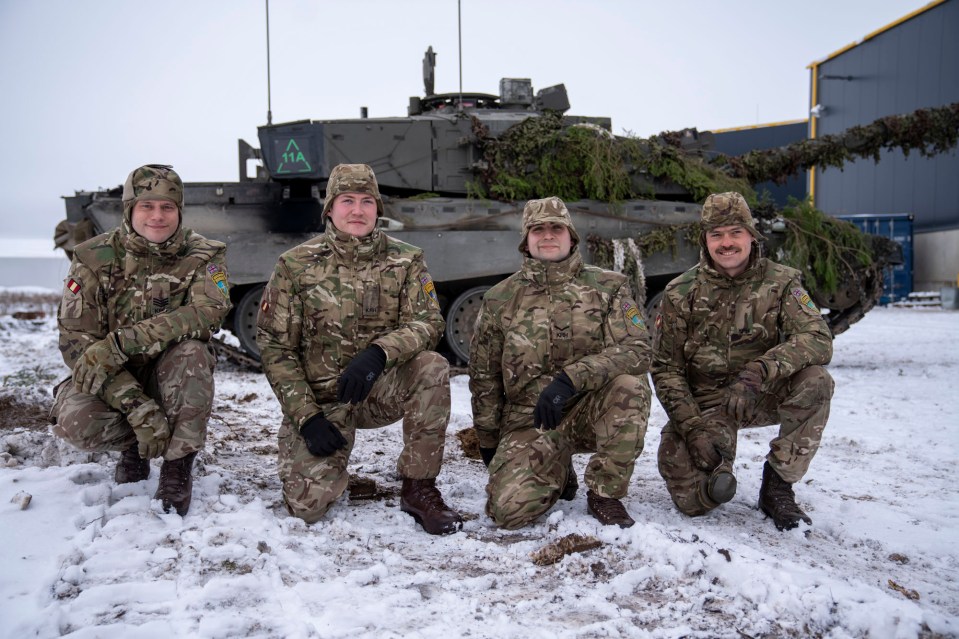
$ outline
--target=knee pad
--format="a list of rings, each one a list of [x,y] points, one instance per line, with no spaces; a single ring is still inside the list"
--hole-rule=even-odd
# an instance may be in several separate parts
[[[531,523],[550,508],[558,500],[558,494],[537,496],[533,495],[522,496],[515,491],[508,495],[500,495],[496,498],[489,492],[486,509],[487,513],[497,526],[511,530],[521,528]]]
[[[517,477],[511,473],[509,477],[498,477],[492,472],[487,489],[487,513],[497,525],[509,529],[520,528],[530,523],[544,513],[557,502],[562,488],[557,482],[551,482],[534,475],[528,475],[524,477]]]
[[[312,524],[322,518],[345,489],[345,481],[343,488],[337,492],[335,486],[325,487],[313,480],[299,475],[294,475],[283,482],[283,495],[284,501],[290,514],[303,520],[307,523]]]

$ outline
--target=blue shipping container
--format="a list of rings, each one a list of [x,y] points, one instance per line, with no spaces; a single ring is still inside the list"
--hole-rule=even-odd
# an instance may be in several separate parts
[[[892,267],[887,267],[884,277],[884,289],[880,304],[887,304],[906,298],[913,289],[913,214],[859,214],[838,216],[836,218],[851,222],[864,232],[889,238],[900,244],[902,248],[903,263]]]

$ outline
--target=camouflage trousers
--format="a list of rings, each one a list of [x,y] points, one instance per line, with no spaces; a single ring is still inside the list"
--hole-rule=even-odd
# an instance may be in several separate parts
[[[529,524],[555,504],[566,483],[572,454],[592,452],[583,478],[588,488],[601,496],[621,498],[626,494],[636,460],[642,452],[650,409],[651,393],[646,376],[619,375],[599,390],[585,393],[564,418],[556,430],[538,430],[533,427],[533,407],[508,406],[504,419],[504,428],[495,454],[489,466],[486,512],[496,524],[508,529],[516,529]]]
[[[384,427],[403,418],[403,448],[397,461],[397,472],[401,477],[413,479],[431,479],[437,477],[441,468],[450,413],[449,365],[445,358],[433,351],[425,351],[418,354],[405,364],[388,370],[375,382],[368,397],[360,404],[328,404],[321,407],[325,415],[338,429],[347,441],[346,447],[327,457],[316,456],[309,452],[304,439],[288,420],[284,419],[278,434],[279,461],[278,466],[285,502],[291,514],[311,523],[320,519],[343,493],[348,485],[347,465],[356,439],[356,429]]]
[[[779,435],[770,442],[770,450],[766,458],[772,468],[787,482],[795,483],[805,475],[820,445],[822,434],[828,419],[834,382],[823,366],[810,366],[777,384],[759,399],[750,419],[745,424],[738,424],[719,406],[703,407],[702,418],[725,429],[722,438],[731,455],[735,456],[738,429],[780,424]],[[659,472],[665,481],[672,500],[680,511],[691,516],[703,515],[719,505],[707,497],[706,488],[710,473],[702,470],[692,463],[683,437],[676,430],[671,420],[663,429],[658,455]]]
[[[187,340],[170,347],[158,358],[146,366],[128,369],[142,386],[140,391],[156,401],[165,414],[172,428],[172,436],[162,457],[169,460],[178,459],[203,448],[214,395],[214,371],[216,360],[211,348],[207,343],[195,340]],[[124,414],[114,409],[97,396],[80,392],[75,386],[71,377],[57,387],[55,399],[51,412],[54,434],[84,451],[119,451],[128,449],[138,441]]]

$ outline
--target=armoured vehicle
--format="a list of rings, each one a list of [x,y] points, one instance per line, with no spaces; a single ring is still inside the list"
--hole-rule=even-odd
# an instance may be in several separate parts
[[[255,321],[262,291],[280,253],[315,236],[325,225],[321,215],[325,184],[332,168],[340,163],[367,163],[375,170],[386,210],[381,223],[390,235],[424,249],[447,324],[445,339],[449,356],[467,362],[472,327],[484,290],[519,269],[521,261],[517,248],[524,200],[489,197],[489,185],[480,178],[490,172],[490,140],[502,140],[525,123],[548,117],[565,129],[584,131],[593,136],[612,136],[609,118],[565,115],[570,105],[563,84],[535,92],[529,79],[502,79],[498,95],[479,93],[434,94],[433,85],[434,56],[430,47],[424,60],[425,97],[410,99],[407,117],[299,121],[258,127],[259,150],[239,139],[239,182],[224,183],[185,183],[184,223],[208,238],[225,241],[234,310],[227,322],[243,351],[256,358]],[[566,200],[584,244],[585,260],[633,273],[652,306],[667,282],[697,262],[700,250],[689,230],[699,219],[700,210],[687,189],[639,170],[628,170],[629,192],[648,194],[648,198],[605,202],[594,199]],[[66,199],[67,218],[58,226],[56,244],[68,251],[78,242],[118,225],[122,211],[120,186],[106,191],[79,191]],[[669,240],[641,255],[635,240],[654,233]],[[776,236],[773,220],[760,220],[767,235]],[[251,176],[250,159],[261,163]],[[557,193],[527,194],[537,198]]]

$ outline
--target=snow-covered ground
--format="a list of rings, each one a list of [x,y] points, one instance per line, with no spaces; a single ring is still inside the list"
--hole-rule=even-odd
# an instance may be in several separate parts
[[[400,442],[399,425],[360,433],[350,471],[374,480],[388,496],[379,500],[341,500],[321,522],[311,526],[289,516],[281,504],[275,457],[279,409],[264,377],[223,361],[217,372],[217,395],[206,449],[198,459],[193,505],[186,518],[163,513],[151,498],[157,483],[157,462],[148,481],[119,487],[112,480],[115,454],[82,454],[53,439],[39,417],[51,404],[47,388],[66,373],[57,351],[54,320],[0,319],[0,637],[498,637],[959,637],[959,363],[959,312],[878,308],[837,340],[831,371],[837,388],[822,448],[796,493],[815,525],[781,533],[756,508],[761,468],[772,427],[743,432],[736,467],[740,489],[733,501],[704,518],[688,519],[674,510],[656,468],[655,454],[666,415],[654,404],[647,440],[625,504],[638,522],[632,529],[603,528],[587,514],[583,488],[573,502],[562,502],[535,525],[515,532],[497,530],[483,513],[485,468],[464,456],[455,433],[472,425],[466,376],[452,379],[453,413],[440,485],[449,502],[469,517],[462,533],[441,538],[426,535],[398,506],[395,461]],[[571,533],[596,537],[603,545],[542,567],[533,563],[529,554]],[[587,457],[574,459],[581,476]],[[24,493],[33,499],[21,510]]]

